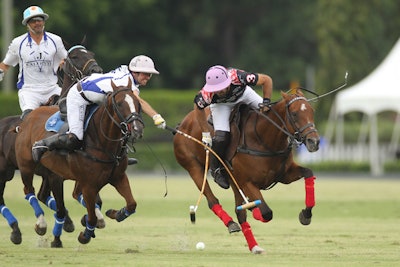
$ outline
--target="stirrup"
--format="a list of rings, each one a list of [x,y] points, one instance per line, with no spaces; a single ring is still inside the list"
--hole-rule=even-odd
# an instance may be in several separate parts
[[[48,147],[46,145],[45,146],[43,141],[38,141],[34,143],[32,147],[32,157],[34,162],[37,163],[39,162],[43,154],[47,151],[48,151]]]
[[[230,186],[228,179],[226,177],[227,172],[226,174],[225,168],[221,167],[218,168],[214,170],[211,170],[211,174],[214,178],[214,180],[220,187],[224,189],[228,189]]]

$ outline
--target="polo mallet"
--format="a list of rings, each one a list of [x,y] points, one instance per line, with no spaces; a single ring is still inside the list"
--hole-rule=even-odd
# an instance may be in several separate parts
[[[208,168],[209,162],[209,149],[206,149],[206,153],[205,168],[203,181],[201,191],[196,204],[195,206],[191,205],[190,208],[190,219],[193,224],[196,222],[196,212],[200,202],[203,195],[206,181],[207,177]]]
[[[245,196],[243,192],[240,188],[236,180],[231,172],[229,168],[225,163],[214,150],[209,147],[199,140],[190,135],[183,132],[177,129],[172,128],[168,126],[167,125],[165,129],[166,129],[172,132],[172,133],[176,133],[180,134],[189,139],[199,144],[210,151],[222,164],[228,173],[230,177],[231,178],[243,199],[244,200],[244,204],[237,207],[237,210],[240,210],[252,208],[260,204],[261,204],[261,200],[257,200],[250,202],[248,200]]]

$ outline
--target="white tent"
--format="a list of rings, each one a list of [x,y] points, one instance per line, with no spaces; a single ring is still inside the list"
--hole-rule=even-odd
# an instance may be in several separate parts
[[[397,148],[397,142],[400,129],[400,72],[400,38],[390,52],[380,65],[369,75],[358,83],[351,87],[338,93],[331,110],[330,118],[327,129],[326,136],[329,142],[331,139],[334,127],[336,127],[337,139],[337,146],[343,146],[343,114],[357,111],[365,114],[365,125],[369,124],[369,140],[369,158],[372,174],[379,175],[383,173],[383,163],[378,152],[377,114],[383,111],[392,111],[397,112],[398,116],[393,132],[391,146]]]

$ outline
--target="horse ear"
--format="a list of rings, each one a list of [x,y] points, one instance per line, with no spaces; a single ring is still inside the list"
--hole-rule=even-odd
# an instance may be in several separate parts
[[[70,46],[69,42],[65,41],[67,40],[62,39],[62,41],[64,45],[64,47],[65,47],[67,51],[71,48],[71,44]]]
[[[281,94],[283,98],[287,97],[288,95],[288,94],[282,91],[281,90]]]
[[[111,85],[114,91],[118,88],[113,81],[112,79],[111,81]]]
[[[127,87],[130,88],[132,88],[132,83],[131,79],[129,79]]]
[[[81,42],[81,45],[86,46],[87,42],[87,38],[86,34],[85,34]]]

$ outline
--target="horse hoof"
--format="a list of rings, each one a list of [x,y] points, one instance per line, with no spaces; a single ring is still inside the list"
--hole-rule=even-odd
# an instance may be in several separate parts
[[[302,225],[309,225],[311,222],[311,214],[306,214],[307,212],[304,208],[299,214],[299,220]]]
[[[228,223],[228,231],[231,235],[231,233],[240,232],[241,230],[240,226],[235,222],[232,221]]]
[[[116,219],[117,210],[111,209],[110,209],[106,211],[106,216],[112,219]]]
[[[63,247],[62,242],[59,238],[57,239],[56,237],[51,243],[51,247],[54,248],[61,248]]]
[[[44,228],[38,227],[40,226],[36,224],[35,227],[35,231],[38,235],[42,236],[46,234],[47,230],[47,227],[42,227]]]
[[[79,236],[78,237],[78,241],[82,244],[88,244],[90,242],[90,238],[87,238],[85,237],[83,232],[80,232]]]
[[[75,229],[74,223],[73,222],[69,216],[68,215],[65,217],[65,221],[63,227],[64,231],[68,232],[69,233],[73,232]]]
[[[13,243],[17,245],[22,243],[22,237],[21,233],[19,229],[15,230],[13,230],[11,234],[10,239]]]
[[[106,224],[104,219],[98,219],[97,221],[96,228],[101,229],[105,228]]]
[[[264,254],[265,252],[266,251],[257,245],[255,246],[251,249],[251,252],[254,254]]]

